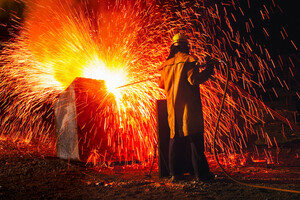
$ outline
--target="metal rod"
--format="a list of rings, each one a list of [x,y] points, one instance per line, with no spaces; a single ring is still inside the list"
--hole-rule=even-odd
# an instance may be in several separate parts
[[[138,81],[127,84],[117,87],[115,88],[117,89],[129,86],[141,83],[156,79],[160,77],[161,76],[157,76],[150,78]]]

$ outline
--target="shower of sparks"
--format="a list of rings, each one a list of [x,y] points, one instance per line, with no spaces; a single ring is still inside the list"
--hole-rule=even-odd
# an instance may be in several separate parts
[[[105,80],[108,91],[114,94],[117,104],[114,111],[106,110],[98,113],[99,117],[111,114],[107,119],[115,119],[106,129],[107,133],[117,133],[118,138],[108,142],[112,150],[111,155],[97,149],[93,150],[88,160],[95,163],[110,163],[114,161],[128,161],[132,160],[147,161],[152,160],[157,139],[156,132],[156,100],[164,98],[164,91],[158,88],[155,79],[137,84],[131,85],[129,83],[145,80],[155,76],[159,73],[158,68],[167,57],[172,36],[178,31],[183,30],[191,37],[191,51],[203,62],[206,55],[213,56],[226,61],[231,67],[231,82],[220,124],[218,141],[219,151],[228,155],[224,163],[237,163],[236,154],[242,154],[240,163],[244,163],[243,150],[247,145],[249,135],[255,135],[259,138],[264,138],[269,147],[275,144],[262,129],[258,129],[254,126],[263,121],[264,114],[279,115],[265,106],[256,94],[256,88],[264,90],[264,83],[268,80],[275,79],[288,89],[285,81],[275,77],[273,70],[276,66],[267,49],[254,42],[250,31],[257,25],[249,18],[245,24],[248,35],[243,36],[232,26],[238,23],[237,18],[229,10],[240,10],[240,15],[245,15],[243,9],[233,2],[214,5],[207,5],[201,0],[191,2],[177,1],[167,1],[163,3],[156,1],[110,1],[66,0],[62,1],[50,0],[45,1],[35,0],[26,0],[26,17],[18,36],[6,44],[1,54],[0,88],[1,116],[0,138],[8,137],[13,139],[30,141],[35,138],[42,142],[46,141],[54,135],[53,114],[52,106],[59,94],[77,77],[82,77]],[[213,132],[225,81],[225,70],[223,65],[215,69],[214,78],[201,86],[202,101],[204,110],[206,150],[211,151]],[[265,5],[260,12],[263,20],[268,20],[270,13]],[[261,28],[267,39],[269,35],[267,28]],[[283,39],[288,36],[284,28],[281,32]],[[271,158],[266,152],[266,158],[269,162]],[[272,10],[278,5],[272,4]],[[128,83],[128,87],[119,87]],[[259,53],[253,49],[259,49]],[[293,75],[293,69],[289,69]]]

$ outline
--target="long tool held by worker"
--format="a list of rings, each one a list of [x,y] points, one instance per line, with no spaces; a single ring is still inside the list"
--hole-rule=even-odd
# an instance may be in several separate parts
[[[138,84],[149,81],[154,80],[160,78],[160,75],[158,74],[156,74],[151,77],[147,79],[145,79],[138,81],[127,84],[120,86],[116,87],[116,89],[118,89],[130,86],[137,84]],[[214,59],[221,63],[226,64],[226,62],[222,60]],[[203,68],[206,64],[207,63],[200,65],[199,68]]]
[[[130,86],[137,84],[138,84],[149,81],[157,79],[161,76],[159,75],[155,75],[150,78],[146,79],[145,79],[138,81],[127,84],[117,87],[115,88],[118,89]]]

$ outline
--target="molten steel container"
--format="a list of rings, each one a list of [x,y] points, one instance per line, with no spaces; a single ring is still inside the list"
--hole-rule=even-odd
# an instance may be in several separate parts
[[[108,136],[105,131],[110,122],[107,118],[105,112],[103,110],[109,111],[112,106],[115,106],[115,99],[113,95],[106,90],[105,82],[101,80],[97,80],[84,78],[76,78],[70,85],[58,98],[54,105],[55,113],[55,121],[57,141],[57,154],[58,158],[76,160],[86,162],[91,154],[97,150],[98,154],[104,155],[110,151],[110,148]]]

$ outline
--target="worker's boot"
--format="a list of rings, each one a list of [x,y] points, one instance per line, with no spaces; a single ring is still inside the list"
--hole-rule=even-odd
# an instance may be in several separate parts
[[[211,181],[215,179],[215,175],[213,173],[209,172],[205,174],[201,174],[200,176],[196,176],[196,181],[205,181],[203,182]]]
[[[183,177],[180,175],[173,175],[172,177],[171,175],[170,181],[173,183],[180,182],[178,181],[183,180]]]

